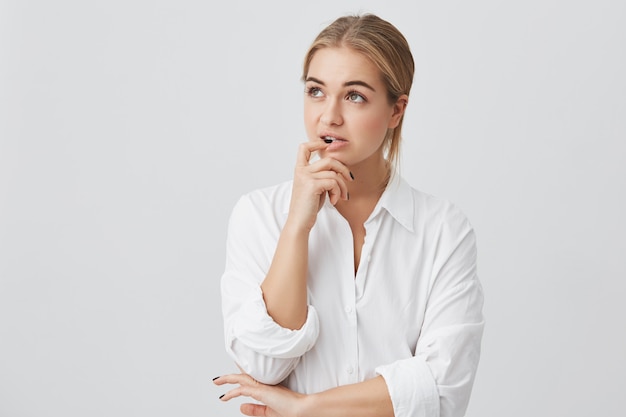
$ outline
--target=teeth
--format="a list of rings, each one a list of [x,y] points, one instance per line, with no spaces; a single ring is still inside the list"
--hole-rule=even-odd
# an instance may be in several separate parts
[[[323,139],[325,142],[329,144],[337,140],[336,138],[329,136],[325,136]]]

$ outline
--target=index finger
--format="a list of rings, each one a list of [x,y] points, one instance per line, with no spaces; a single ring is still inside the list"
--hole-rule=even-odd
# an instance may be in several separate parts
[[[308,166],[310,158],[313,152],[326,148],[330,145],[322,141],[320,142],[314,141],[316,142],[305,142],[300,144],[298,152],[297,163],[298,166]]]

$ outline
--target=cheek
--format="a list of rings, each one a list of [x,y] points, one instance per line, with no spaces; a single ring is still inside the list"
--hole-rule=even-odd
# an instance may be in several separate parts
[[[362,119],[361,124],[366,131],[370,132],[370,136],[377,139],[383,140],[386,133],[389,121],[387,117],[381,116],[381,112],[377,112],[370,115],[370,117],[366,117]]]

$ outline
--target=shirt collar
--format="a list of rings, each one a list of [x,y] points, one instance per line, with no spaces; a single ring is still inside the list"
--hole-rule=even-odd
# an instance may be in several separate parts
[[[414,232],[414,202],[412,190],[408,183],[397,173],[393,173],[389,182],[370,218],[373,218],[381,209],[385,209],[395,220],[408,230]]]
[[[383,208],[399,223],[408,230],[414,232],[414,202],[412,190],[408,183],[398,174],[394,173],[391,178],[377,205],[374,209],[369,219],[373,219]],[[291,187],[290,185],[288,198],[284,199],[283,213],[288,215],[291,196]],[[324,206],[327,209],[335,209],[330,203],[327,197]]]

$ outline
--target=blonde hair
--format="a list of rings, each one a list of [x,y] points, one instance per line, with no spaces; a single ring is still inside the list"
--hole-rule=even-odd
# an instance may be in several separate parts
[[[306,79],[311,61],[315,53],[322,48],[333,47],[347,47],[361,53],[373,62],[381,73],[382,79],[386,87],[390,104],[395,104],[400,96],[404,94],[408,96],[411,88],[414,74],[414,60],[407,41],[400,31],[390,23],[373,14],[349,15],[338,18],[320,32],[311,45],[305,56],[302,80]],[[399,160],[399,152],[403,115],[397,127],[387,130],[384,143],[387,161],[395,168]]]

